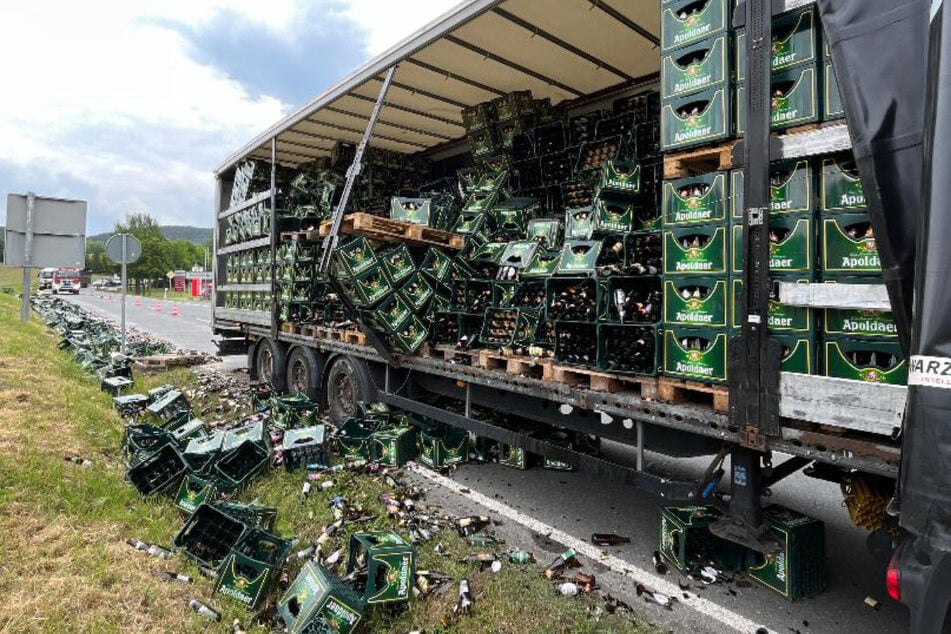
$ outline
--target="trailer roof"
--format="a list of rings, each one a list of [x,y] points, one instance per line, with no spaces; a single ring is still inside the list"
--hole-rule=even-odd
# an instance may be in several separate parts
[[[388,68],[400,64],[372,140],[371,146],[407,153],[425,151],[464,136],[460,110],[511,91],[530,89],[536,98],[549,98],[556,104],[634,82],[657,73],[659,66],[660,11],[658,2],[622,0],[468,0],[361,67],[315,99],[258,135],[224,162],[216,172],[221,173],[245,158],[270,159],[272,138],[277,138],[278,163],[297,166],[328,154],[336,141],[359,142]]]

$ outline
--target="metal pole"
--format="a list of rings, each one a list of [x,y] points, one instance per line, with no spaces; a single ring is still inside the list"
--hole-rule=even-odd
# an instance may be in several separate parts
[[[276,280],[276,268],[278,231],[277,230],[276,200],[277,156],[277,136],[271,138],[270,206],[270,259],[271,263],[270,270],[270,293],[272,298],[271,313],[271,338],[276,340],[278,336],[278,318]]]
[[[637,471],[643,471],[644,453],[644,422],[639,420],[636,423],[637,448],[636,453],[636,467]]]
[[[127,285],[127,248],[128,234],[123,234],[121,240],[122,255],[121,274],[121,282],[122,288],[120,320],[121,330],[121,355],[126,355],[127,350],[126,327],[126,307]]]
[[[21,305],[21,322],[25,323],[29,321],[30,311],[30,300],[32,276],[32,257],[33,225],[33,218],[35,202],[35,195],[32,191],[27,193],[27,207],[25,233],[24,250],[23,287]]]

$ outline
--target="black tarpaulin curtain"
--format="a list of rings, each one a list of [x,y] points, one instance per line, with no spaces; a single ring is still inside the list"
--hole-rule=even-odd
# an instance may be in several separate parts
[[[824,33],[831,47],[834,67],[845,109],[853,147],[882,263],[883,271],[903,349],[909,352],[915,253],[915,237],[922,172],[922,150],[929,2],[922,0],[818,0]]]
[[[951,234],[951,211],[948,206],[951,189],[951,24],[943,24],[951,18],[940,0],[935,3],[931,29],[925,125],[924,172],[915,289],[915,310],[908,396],[904,429],[901,475],[901,525],[914,534],[928,539],[939,548],[951,551],[951,274],[951,246],[948,239]]]

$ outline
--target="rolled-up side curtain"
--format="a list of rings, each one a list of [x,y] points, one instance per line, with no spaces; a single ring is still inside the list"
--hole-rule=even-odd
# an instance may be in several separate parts
[[[823,29],[831,48],[833,64],[844,106],[855,155],[876,239],[895,320],[904,351],[909,352],[915,255],[916,223],[919,208],[922,172],[922,150],[929,1],[923,0],[818,0]]]

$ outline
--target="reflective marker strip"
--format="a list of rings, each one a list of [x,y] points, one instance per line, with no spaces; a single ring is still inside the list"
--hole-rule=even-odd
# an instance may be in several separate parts
[[[951,358],[930,356],[915,355],[910,358],[909,365],[908,385],[915,385],[951,389]]]
[[[672,597],[676,597],[681,605],[688,607],[734,631],[744,634],[752,634],[761,628],[769,634],[778,634],[775,630],[768,628],[696,594],[689,591],[689,598],[683,598],[683,592],[676,583],[623,559],[603,553],[602,549],[533,518],[495,499],[477,492],[469,486],[464,486],[429,469],[411,462],[407,469],[458,495],[462,496],[507,519],[515,522],[555,542],[559,543],[633,581],[647,584],[657,591]]]

